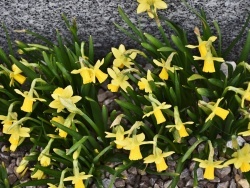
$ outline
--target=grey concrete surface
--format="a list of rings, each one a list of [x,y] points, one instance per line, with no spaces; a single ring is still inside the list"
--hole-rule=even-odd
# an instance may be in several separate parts
[[[134,23],[138,23],[142,29],[152,34],[158,35],[155,24],[145,13],[137,15],[136,10],[138,4],[136,0],[0,0],[0,20],[5,23],[10,33],[12,40],[22,40],[26,42],[33,43],[34,39],[23,34],[12,32],[18,29],[28,29],[41,34],[55,42],[55,30],[58,29],[63,35],[68,36],[64,22],[61,18],[61,14],[65,13],[69,19],[76,18],[78,24],[79,34],[80,38],[86,41],[90,34],[94,37],[96,56],[100,58],[110,51],[112,46],[117,47],[121,43],[134,48],[135,43],[123,34],[114,26],[114,22],[118,23],[123,26],[125,25],[118,13],[117,6],[122,7]],[[242,26],[250,10],[250,0],[186,0],[189,4],[198,9],[203,8],[207,14],[208,19],[211,21],[217,20],[220,26],[223,36],[223,44],[225,46],[236,37]],[[190,37],[190,43],[195,41],[195,37],[193,33],[193,27],[202,25],[196,17],[183,4],[180,0],[165,0],[169,7],[165,10],[159,11],[159,15],[162,15],[181,25],[187,30]],[[7,50],[6,36],[1,28],[0,37],[0,46]],[[233,60],[238,54],[244,40],[244,37],[234,50],[234,54],[229,57]],[[169,28],[163,27],[167,30]]]

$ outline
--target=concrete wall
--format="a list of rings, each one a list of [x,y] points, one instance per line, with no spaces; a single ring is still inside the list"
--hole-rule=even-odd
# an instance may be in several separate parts
[[[133,41],[123,34],[114,26],[114,22],[124,25],[118,13],[117,9],[118,5],[122,7],[135,23],[139,23],[140,27],[152,34],[158,33],[155,29],[155,23],[150,20],[145,12],[137,16],[136,11],[138,3],[134,0],[0,0],[0,20],[5,23],[10,32],[12,40],[17,39],[32,43],[34,39],[19,33],[14,33],[13,30],[18,29],[28,29],[37,32],[46,36],[52,40],[55,40],[55,30],[59,29],[63,35],[67,35],[66,27],[61,18],[61,14],[65,13],[69,19],[76,18],[79,30],[79,35],[82,40],[86,40],[90,34],[93,36],[97,55],[99,58],[109,52],[112,46],[117,46],[122,43],[129,47],[134,45]],[[224,40],[226,46],[237,34],[241,28],[250,10],[250,0],[187,0],[187,2],[196,8],[203,8],[207,13],[208,17],[211,22],[217,20],[221,28]],[[193,31],[193,27],[201,25],[199,21],[195,15],[191,14],[189,10],[182,4],[180,0],[165,0],[169,6],[168,10],[159,11],[159,14],[165,16],[179,24],[189,31],[189,35],[194,38]],[[0,46],[6,49],[7,45],[4,32],[0,32]],[[237,54],[242,43],[233,51]],[[234,56],[229,58],[234,58]]]

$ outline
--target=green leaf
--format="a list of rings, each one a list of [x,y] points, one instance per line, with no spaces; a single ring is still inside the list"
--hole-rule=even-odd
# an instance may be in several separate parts
[[[93,39],[91,35],[90,34],[89,41],[89,50],[88,57],[91,63],[95,62],[94,61],[94,50]]]
[[[213,78],[211,78],[207,80],[212,84],[221,88],[224,88],[224,84],[221,80]]]
[[[162,47],[158,49],[157,50],[157,51],[170,52],[175,52],[176,50],[170,47]]]
[[[247,63],[250,52],[250,31],[249,29],[246,41],[244,46],[241,52],[240,57],[238,61],[239,62],[246,61]]]
[[[152,53],[156,55],[157,53],[157,49],[148,43],[141,43],[142,46],[147,50]]]
[[[219,47],[218,45],[219,49],[218,56],[221,57],[222,51],[222,37],[220,28],[217,21],[215,21],[213,22],[218,34]]]
[[[151,35],[147,33],[144,33],[144,34],[148,41],[152,44],[157,48],[159,48],[163,47],[163,43],[162,45],[161,41],[158,40],[158,39]]]
[[[129,102],[127,102],[116,99],[115,101],[122,107],[135,113],[140,116],[143,116],[143,112],[141,108]]]
[[[198,74],[194,74],[188,78],[188,81],[193,81],[199,79],[206,79],[206,78]]]
[[[214,97],[214,93],[210,90],[206,88],[197,88],[196,90],[198,94],[200,94],[201,96],[212,97],[210,98]]]
[[[202,142],[208,139],[205,137],[200,137],[202,138],[198,138],[198,140],[188,149],[184,155],[181,160],[182,163],[186,161],[192,153],[197,146]]]
[[[183,54],[186,50],[186,49],[182,42],[178,36],[172,35],[171,38],[173,42],[179,50],[183,52]]]
[[[88,138],[88,136],[85,136],[83,137],[72,146],[71,147],[67,152],[66,155],[69,155],[79,148]]]
[[[0,49],[0,59],[6,64],[9,69],[11,68],[11,63],[5,53],[1,47]]]

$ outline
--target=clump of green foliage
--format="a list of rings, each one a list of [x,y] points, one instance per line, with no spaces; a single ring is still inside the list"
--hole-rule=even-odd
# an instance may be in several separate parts
[[[142,49],[128,49],[122,44],[117,48],[113,47],[106,57],[100,60],[95,60],[92,36],[87,43],[80,41],[77,35],[77,26],[74,20],[72,24],[63,16],[66,24],[72,36],[72,41],[68,41],[57,32],[57,43],[53,43],[44,37],[30,31],[23,31],[40,39],[43,44],[27,44],[20,41],[15,41],[22,59],[15,58],[13,54],[8,57],[1,49],[0,56],[2,62],[0,66],[1,102],[3,106],[0,110],[0,120],[2,120],[4,137],[10,144],[10,150],[14,151],[23,144],[30,146],[30,154],[24,157],[16,171],[22,175],[31,170],[31,176],[33,180],[25,183],[16,182],[16,187],[35,185],[46,185],[61,188],[73,184],[78,188],[96,184],[98,188],[102,186],[102,174],[106,171],[114,175],[110,187],[117,177],[122,177],[121,173],[130,167],[134,166],[147,172],[160,175],[167,175],[173,178],[171,187],[175,187],[183,169],[188,161],[196,161],[196,170],[199,166],[204,169],[204,177],[210,180],[214,179],[214,169],[226,167],[233,164],[235,168],[240,169],[248,179],[250,168],[250,144],[239,145],[237,141],[237,136],[250,136],[249,112],[250,90],[249,75],[250,67],[247,63],[250,50],[250,31],[236,64],[224,60],[241,37],[249,22],[250,15],[238,37],[222,52],[222,37],[218,24],[213,22],[217,33],[213,34],[205,15],[204,11],[198,12],[183,1],[197,17],[201,19],[202,24],[201,29],[195,27],[194,32],[197,38],[197,44],[189,45],[186,31],[170,20],[158,16],[158,9],[167,9],[167,4],[160,0],[151,1],[141,0],[137,9],[137,13],[147,12],[150,18],[154,20],[161,36],[157,38],[152,34],[144,33],[133,23],[122,9],[118,9],[122,19],[127,23],[129,30],[115,24],[122,31],[140,44]],[[121,109],[108,111],[107,106],[100,104],[98,100],[98,92],[101,87],[105,87],[112,92],[122,96],[118,99],[114,99]],[[175,155],[172,159],[178,162],[174,173],[169,172],[165,159]],[[137,61],[137,56],[141,56],[153,68],[145,70],[145,65]],[[204,149],[197,153],[197,147],[201,144],[205,145]],[[114,162],[118,165],[114,170],[109,164]],[[148,167],[149,163],[155,163],[155,169]],[[170,38],[166,33],[169,29],[173,33]],[[227,141],[232,141],[232,147],[227,147]],[[194,180],[194,187],[198,182],[196,174]],[[195,140],[190,146],[190,139]],[[222,155],[225,160],[219,160]],[[216,48],[212,45],[217,42]],[[214,155],[215,148],[218,154]]]

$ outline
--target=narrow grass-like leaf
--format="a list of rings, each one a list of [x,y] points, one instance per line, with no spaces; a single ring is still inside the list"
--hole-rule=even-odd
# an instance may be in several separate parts
[[[245,45],[244,45],[239,58],[238,63],[243,61],[247,62],[249,57],[250,51],[250,30],[249,30],[247,35],[247,39],[246,40]]]
[[[94,48],[93,39],[91,35],[89,38],[89,50],[88,57],[91,63],[94,63]]]
[[[85,136],[78,141],[72,146],[70,148],[67,152],[66,155],[70,155],[72,153],[82,145],[88,138],[88,136]]]

